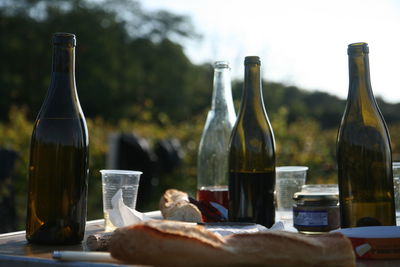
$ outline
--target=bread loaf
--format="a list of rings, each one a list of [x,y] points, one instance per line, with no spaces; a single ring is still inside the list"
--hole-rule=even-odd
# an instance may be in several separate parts
[[[355,258],[350,241],[340,233],[331,233],[314,237],[300,234],[280,231],[272,231],[261,233],[231,235],[225,238],[206,230],[203,226],[179,222],[165,221],[149,221],[141,224],[118,229],[114,233],[110,242],[110,252],[113,257],[130,264],[137,264],[163,266],[285,266],[355,266]]]
[[[202,216],[200,210],[194,205],[189,202],[189,198],[188,194],[178,190],[174,189],[168,189],[161,198],[159,203],[159,207],[164,219],[169,220],[181,221],[190,222],[202,222]]]

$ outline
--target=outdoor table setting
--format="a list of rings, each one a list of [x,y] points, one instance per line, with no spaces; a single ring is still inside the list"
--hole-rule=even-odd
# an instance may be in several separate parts
[[[212,105],[209,111],[198,148],[196,197],[174,188],[167,189],[159,198],[159,210],[148,212],[136,211],[137,196],[140,189],[142,170],[104,169],[100,170],[104,219],[86,222],[88,198],[89,140],[87,125],[78,99],[75,81],[75,57],[76,35],[68,33],[56,33],[53,37],[54,52],[50,88],[38,115],[32,133],[28,176],[26,230],[0,235],[0,266],[105,266],[130,264],[160,266],[400,266],[400,240],[399,191],[399,165],[393,161],[390,140],[383,117],[375,102],[369,82],[368,43],[352,43],[348,47],[350,78],[349,99],[337,136],[337,162],[338,182],[334,184],[309,184],[309,166],[278,166],[274,133],[264,106],[260,73],[261,59],[257,56],[247,56],[244,60],[245,69],[243,91],[239,113],[235,114],[230,83],[230,64],[224,61],[216,61],[214,65],[214,83]]]

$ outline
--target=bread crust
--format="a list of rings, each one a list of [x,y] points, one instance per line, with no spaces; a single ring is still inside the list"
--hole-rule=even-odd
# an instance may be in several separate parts
[[[207,230],[201,226],[179,222],[165,221],[149,221],[141,224],[118,229],[114,233],[110,242],[110,254],[115,258],[131,264],[139,264],[161,266],[355,266],[355,256],[350,241],[340,233],[331,233],[314,237],[300,234],[281,231],[273,231],[261,233],[232,235],[224,238]]]
[[[244,264],[270,266],[355,266],[355,258],[350,241],[343,235],[339,233],[332,233],[315,236],[306,236],[301,234],[282,231],[270,231],[264,233],[231,235],[226,238],[226,246],[234,247],[239,252],[241,256],[238,260],[245,259]]]
[[[230,253],[223,248],[224,240],[220,238],[212,233],[198,227],[190,227],[183,231],[177,231],[174,229],[167,230],[164,224],[159,227],[153,227],[157,224],[145,223],[146,224],[137,225],[116,230],[110,242],[110,251],[112,256],[117,259],[130,264],[137,264],[161,266],[214,266],[227,265],[218,258],[223,255],[228,258]]]

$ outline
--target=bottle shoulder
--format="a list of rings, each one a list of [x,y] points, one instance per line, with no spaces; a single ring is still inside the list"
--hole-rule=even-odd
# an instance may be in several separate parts
[[[207,115],[206,121],[203,129],[203,133],[202,135],[208,134],[211,132],[220,132],[231,131],[234,125],[236,120],[235,116],[226,112],[217,112],[214,110],[210,110]]]
[[[50,85],[48,89],[44,100],[38,115],[38,118],[84,118],[84,116],[80,104],[75,83],[74,77],[67,73],[63,73],[53,72]]]
[[[370,122],[366,123],[362,120],[345,120],[341,125],[339,129],[338,138],[338,149],[344,153],[349,149],[352,150],[356,149],[356,147],[363,148],[369,151],[379,151],[387,153],[390,153],[391,149],[390,138],[388,130],[383,120],[378,120],[373,123]]]
[[[342,119],[339,129],[339,134],[346,132],[349,132],[350,135],[352,131],[353,132],[358,132],[362,131],[369,132],[381,132],[381,134],[385,135],[389,134],[388,133],[387,127],[382,114],[377,106],[372,106],[360,108],[359,106],[354,107],[347,105],[344,113]]]
[[[372,95],[359,95],[361,96],[351,97],[349,95],[346,105],[342,120],[350,121],[355,122],[361,122],[366,125],[373,126],[381,123],[384,119],[379,107]]]
[[[235,124],[235,129],[237,128],[241,128],[241,131],[252,133],[263,132],[272,134],[272,127],[267,115],[266,114],[261,112],[257,113],[246,112],[243,112],[239,113],[238,118]]]
[[[239,120],[232,131],[230,142],[230,146],[232,150],[242,151],[244,153],[258,153],[262,151],[275,151],[275,143],[273,131],[271,126],[267,123],[260,125],[261,124],[242,123],[241,124]]]
[[[217,149],[223,150],[228,144],[229,140],[234,124],[226,120],[222,121],[212,120],[207,122],[202,133],[199,148],[201,150],[205,149],[212,150],[219,150]]]
[[[81,118],[41,118],[36,120],[32,134],[32,141],[45,142],[45,143],[72,144],[80,143],[87,147],[89,140],[87,126],[85,121]]]

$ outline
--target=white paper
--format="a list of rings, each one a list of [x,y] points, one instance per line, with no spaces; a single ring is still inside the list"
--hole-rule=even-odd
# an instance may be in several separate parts
[[[270,228],[268,228],[264,226],[257,224],[246,224],[242,225],[238,224],[231,223],[233,224],[227,223],[228,224],[221,223],[220,225],[216,224],[206,224],[206,229],[210,231],[218,234],[222,236],[228,236],[226,235],[236,234],[253,233],[264,232],[274,230],[284,230],[284,226],[282,222],[277,222]]]
[[[112,224],[116,227],[122,227],[130,225],[137,224],[143,221],[152,219],[148,217],[142,213],[130,208],[123,203],[122,193],[122,189],[119,189],[116,194],[112,197],[111,202],[113,208],[109,212],[109,218]]]

